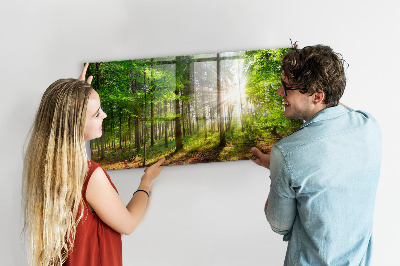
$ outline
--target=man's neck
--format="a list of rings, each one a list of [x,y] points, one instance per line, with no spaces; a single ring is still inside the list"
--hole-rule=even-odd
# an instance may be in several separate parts
[[[326,104],[317,104],[313,109],[305,120],[306,121],[313,117],[318,113],[323,110],[327,108]]]

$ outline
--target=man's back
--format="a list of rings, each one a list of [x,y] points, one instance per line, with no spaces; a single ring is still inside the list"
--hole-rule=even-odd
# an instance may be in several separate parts
[[[288,250],[285,261],[285,265],[366,265],[370,264],[373,212],[376,189],[378,184],[381,156],[381,139],[379,126],[374,118],[367,114],[338,106],[323,110],[305,123],[299,130],[288,136],[276,144],[271,153],[271,190],[269,199],[270,203],[267,210],[267,217],[275,231],[285,235],[284,239],[289,241]],[[278,214],[284,205],[285,212],[280,218]]]

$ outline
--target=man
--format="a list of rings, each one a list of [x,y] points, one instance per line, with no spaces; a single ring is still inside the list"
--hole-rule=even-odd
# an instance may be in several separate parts
[[[375,119],[367,113],[350,109],[338,103],[345,89],[346,81],[342,58],[329,47],[320,45],[300,49],[296,48],[286,54],[282,62],[282,84],[277,93],[284,99],[284,116],[291,119],[304,119],[304,123],[300,128],[274,145],[269,156],[253,146],[252,151],[258,158],[253,162],[270,169],[271,186],[265,209],[265,213],[273,231],[283,235],[283,241],[289,241],[284,265],[371,265],[373,211],[377,186],[379,177],[381,157],[381,135],[379,127]]]

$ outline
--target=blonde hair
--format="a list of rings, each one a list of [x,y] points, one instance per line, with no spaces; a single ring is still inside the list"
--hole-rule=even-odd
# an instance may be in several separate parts
[[[29,265],[62,265],[73,247],[77,225],[83,215],[82,186],[88,170],[87,154],[84,145],[84,131],[86,120],[87,102],[92,88],[88,83],[74,79],[61,79],[50,85],[43,95],[30,135],[25,155],[23,175],[24,233],[26,234],[29,253]]]

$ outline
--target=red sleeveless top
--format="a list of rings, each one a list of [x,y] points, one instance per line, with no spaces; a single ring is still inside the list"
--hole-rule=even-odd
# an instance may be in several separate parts
[[[89,209],[89,205],[86,199],[86,194],[87,186],[91,176],[96,168],[101,166],[90,159],[88,173],[83,185],[82,194],[84,205],[83,216],[77,227],[74,245],[73,249],[70,253],[66,261],[63,265],[84,266],[96,266],[100,265],[105,266],[111,266],[122,265],[122,248],[121,235],[106,224],[93,212]],[[118,193],[108,174],[104,171],[111,184]]]

